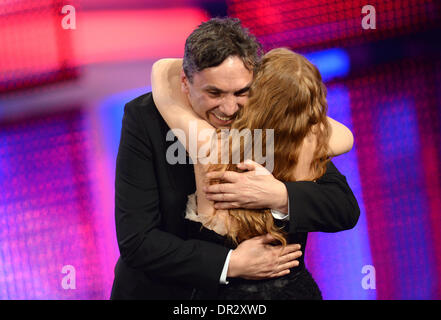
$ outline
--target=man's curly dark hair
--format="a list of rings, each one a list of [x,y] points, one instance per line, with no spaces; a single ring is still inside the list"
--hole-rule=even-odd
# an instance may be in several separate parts
[[[241,58],[244,64],[247,69],[254,72],[256,68],[259,64],[263,53],[262,47],[254,35],[250,34],[248,30],[242,26],[240,20],[236,18],[224,17],[226,18],[213,18],[208,21],[201,24],[193,31],[187,39],[185,45],[185,51],[183,61],[183,67],[186,77],[191,81],[195,72],[199,72],[206,68],[218,66],[229,56],[237,56]]]

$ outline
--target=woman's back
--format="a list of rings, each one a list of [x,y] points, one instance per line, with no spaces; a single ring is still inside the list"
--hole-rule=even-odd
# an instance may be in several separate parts
[[[222,235],[226,234],[229,228],[237,228],[237,222],[228,214],[228,210],[214,209],[214,202],[207,199],[203,189],[206,182],[206,174],[209,172],[210,164],[204,164],[198,161],[194,161],[194,167],[196,186],[196,191],[194,197],[189,200],[195,201],[196,205],[195,213],[191,214],[188,214],[187,218],[196,221],[200,222],[209,229],[213,230]],[[287,170],[291,169],[291,177],[288,181],[298,181],[311,180],[310,173],[310,164],[312,160],[315,149],[316,143],[313,135],[308,135],[303,141],[300,150],[298,163],[294,168],[288,167]]]

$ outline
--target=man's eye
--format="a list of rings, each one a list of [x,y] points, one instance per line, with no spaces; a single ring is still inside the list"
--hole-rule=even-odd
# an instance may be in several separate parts
[[[212,96],[216,96],[216,97],[220,95],[220,93],[218,92],[210,92],[208,93]]]

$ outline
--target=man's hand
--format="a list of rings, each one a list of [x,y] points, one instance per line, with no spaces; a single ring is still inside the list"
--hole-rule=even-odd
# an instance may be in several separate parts
[[[239,169],[248,171],[241,173],[231,171],[219,172],[208,172],[205,179],[208,181],[215,179],[220,180],[224,183],[210,185],[206,185],[203,189],[208,200],[215,201],[215,209],[233,209],[237,208],[258,209],[268,208],[277,210],[283,213],[288,213],[288,194],[285,185],[274,177],[268,170],[259,164],[249,159],[244,162],[237,165]]]
[[[283,250],[283,246],[273,246],[269,244],[275,240],[269,233],[265,235],[256,237],[244,241],[232,252],[228,268],[227,277],[238,277],[253,280],[258,280],[279,277],[288,274],[290,269],[299,265],[298,259],[302,254],[299,244],[293,244],[287,245]]]

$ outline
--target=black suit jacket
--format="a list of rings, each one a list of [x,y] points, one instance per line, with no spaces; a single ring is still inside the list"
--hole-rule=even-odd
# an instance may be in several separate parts
[[[116,167],[115,194],[115,213],[117,237],[120,253],[120,257],[115,268],[115,277],[110,299],[189,299],[195,287],[214,297],[218,288],[220,276],[229,249],[210,242],[186,238],[184,215],[188,195],[195,192],[195,183],[193,167],[187,155],[186,164],[169,164],[166,160],[166,150],[175,141],[165,141],[169,128],[158,111],[153,101],[151,93],[147,93],[126,104],[124,114]],[[359,217],[358,204],[345,179],[331,162],[326,173],[318,182],[287,182],[286,186],[289,194],[290,218],[289,233],[315,231],[336,232],[354,227]]]

